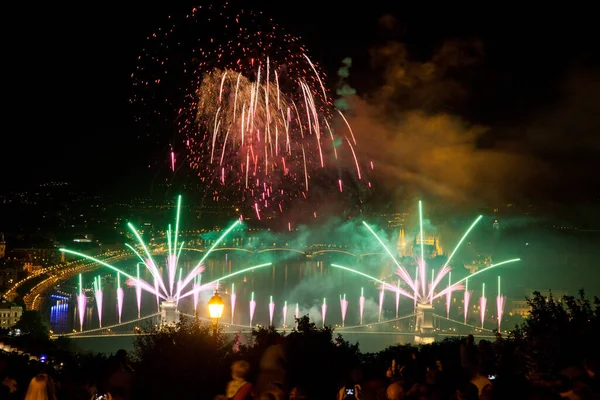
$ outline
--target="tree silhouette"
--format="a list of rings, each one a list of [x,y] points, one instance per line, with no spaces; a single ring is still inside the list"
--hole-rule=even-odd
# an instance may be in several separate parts
[[[517,350],[521,356],[529,373],[543,374],[554,373],[568,366],[579,365],[588,357],[598,357],[600,348],[597,337],[600,327],[600,299],[595,297],[593,303],[585,297],[583,289],[579,293],[579,297],[566,296],[559,302],[551,295],[547,298],[536,291],[528,302],[531,308],[530,315],[522,324],[512,331],[511,336],[516,342]]]
[[[180,398],[212,398],[216,395],[223,392],[226,379],[229,377],[229,370],[232,357],[233,342],[218,329],[215,333],[211,324],[204,323],[196,319],[189,319],[182,317],[180,322],[174,327],[153,328],[143,334],[136,337],[134,344],[134,358],[137,362],[135,367],[136,373],[136,382],[135,386],[136,398],[155,399]]]

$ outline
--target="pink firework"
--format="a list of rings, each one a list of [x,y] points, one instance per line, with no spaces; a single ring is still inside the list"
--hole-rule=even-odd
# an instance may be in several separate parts
[[[99,323],[99,327],[102,327],[102,308],[103,298],[103,294],[102,290],[98,290],[95,294],[96,303],[98,315]]]
[[[506,296],[497,296],[497,303],[498,323],[498,330],[500,333],[502,320],[506,299]]]
[[[282,311],[283,315],[283,327],[286,328],[287,313],[288,311],[287,301],[285,301],[284,304]]]
[[[365,173],[359,162],[357,140],[344,115],[335,108],[324,84],[325,77],[318,65],[311,60],[300,39],[285,32],[273,21],[248,11],[234,14],[226,6],[196,8],[179,21],[173,17],[170,25],[149,36],[132,77],[136,92],[130,101],[144,106],[151,118],[174,121],[186,150],[189,163],[201,182],[207,186],[215,201],[242,202],[253,208],[258,218],[267,211],[308,195],[311,180],[319,181],[336,191],[336,184],[342,192],[342,178],[353,184],[366,186]],[[174,98],[163,89],[170,85],[189,88],[180,99]],[[188,33],[196,30],[218,32],[216,37],[193,36]],[[176,170],[173,150],[171,156],[171,169]]]
[[[249,322],[250,327],[252,327],[253,319],[256,307],[256,302],[254,299],[254,292],[252,292],[251,299],[249,303],[249,310],[250,324]]]
[[[273,299],[271,295],[270,297],[270,301],[268,305],[269,311],[269,326],[273,326],[273,321],[275,306],[275,302],[274,304]]]
[[[360,321],[360,325],[364,324],[363,323],[363,318],[365,301],[364,292],[364,288],[361,288],[361,295],[359,298],[359,309]]]
[[[236,295],[234,289],[234,284],[232,284],[231,295],[230,294],[231,306],[231,323],[233,323],[234,319],[235,306],[236,300]]]
[[[118,289],[117,287],[117,307],[119,324],[120,324],[122,320],[122,316],[124,297],[124,293],[123,289],[119,287]]]
[[[326,299],[324,297],[322,307],[322,326],[324,329],[325,325],[325,321],[327,309]]]
[[[346,299],[346,294],[344,294],[343,297],[340,295],[341,317],[342,315],[342,327],[344,327],[346,315],[348,307],[348,302]]]
[[[498,332],[500,332],[501,328],[502,319],[505,305],[506,297],[501,295],[501,279],[499,275],[498,277],[498,289],[496,302],[497,306],[498,326]]]
[[[466,324],[467,322],[469,306],[469,304],[471,296],[471,291],[465,291],[464,294],[464,323]]]
[[[480,308],[481,326],[483,329],[484,325],[486,311],[487,299],[485,296],[485,283],[483,283],[482,290],[482,295],[480,298]]]
[[[84,330],[83,329],[84,316],[87,302],[87,299],[84,293],[77,295],[77,300],[79,317],[80,325],[80,331]]]
[[[97,309],[99,322],[99,327],[102,327],[102,313],[103,293],[101,287],[101,280],[100,276],[99,276],[94,279],[94,294],[96,302]]]

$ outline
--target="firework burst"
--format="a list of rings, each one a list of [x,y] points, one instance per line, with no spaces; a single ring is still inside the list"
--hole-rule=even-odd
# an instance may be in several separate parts
[[[213,200],[246,205],[260,218],[265,209],[282,212],[292,199],[309,199],[316,187],[327,187],[340,194],[345,188],[370,188],[369,179],[359,157],[359,145],[344,115],[333,107],[333,102],[324,83],[325,77],[317,64],[312,61],[298,38],[286,33],[271,20],[250,12],[231,13],[227,7],[210,7],[192,9],[181,25],[177,23],[148,37],[149,42],[133,75],[134,85],[138,90],[132,101],[149,108],[168,123],[176,122],[175,140],[186,154],[188,163]],[[183,93],[175,94],[165,88],[175,85],[186,88]],[[169,168],[176,170],[175,151],[170,151]],[[205,32],[220,32],[220,38],[211,37]],[[177,46],[177,55],[169,51]]]

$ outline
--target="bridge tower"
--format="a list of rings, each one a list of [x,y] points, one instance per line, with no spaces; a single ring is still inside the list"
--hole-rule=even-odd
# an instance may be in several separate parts
[[[161,326],[175,326],[179,321],[179,316],[176,301],[168,299],[161,302],[160,306],[161,316]]]
[[[434,313],[433,305],[429,304],[417,303],[416,314],[416,326],[415,344],[429,344],[435,342]]]

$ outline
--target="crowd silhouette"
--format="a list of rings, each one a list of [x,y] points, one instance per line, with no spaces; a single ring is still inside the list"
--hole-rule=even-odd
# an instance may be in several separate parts
[[[528,400],[557,399],[586,400],[600,398],[598,371],[600,312],[600,300],[588,301],[582,292],[579,298],[567,298],[560,303],[537,294],[530,300],[531,315],[507,337],[497,336],[495,341],[477,340],[471,336],[449,339],[422,346],[402,345],[392,346],[378,353],[364,354],[359,351],[359,345],[347,342],[330,328],[319,328],[305,316],[296,321],[296,327],[284,335],[271,328],[254,330],[251,340],[224,335],[208,324],[195,319],[183,319],[176,327],[164,328],[136,337],[133,354],[120,350],[110,357],[64,352],[41,362],[19,353],[0,352],[0,399],[55,400],[166,399],[275,400],[302,399],[371,400],[432,400],[455,399],[460,400],[519,399]]]

